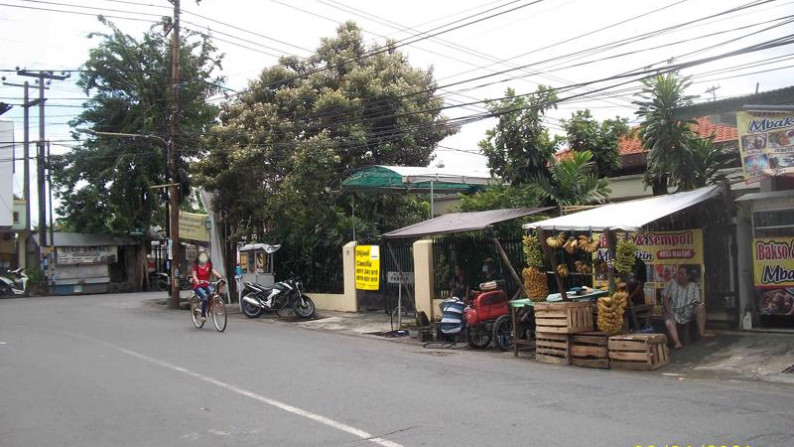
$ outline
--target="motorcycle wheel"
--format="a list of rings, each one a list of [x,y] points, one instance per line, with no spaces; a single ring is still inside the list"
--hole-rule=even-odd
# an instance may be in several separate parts
[[[245,301],[243,301],[242,306],[242,310],[246,317],[251,318],[257,318],[263,313],[264,309],[256,306]]]
[[[294,307],[294,311],[295,315],[299,317],[304,319],[308,319],[314,316],[316,308],[314,302],[308,297],[304,295],[303,298],[305,305],[301,307],[300,300],[296,300]]]
[[[505,351],[511,350],[513,347],[513,327],[511,315],[503,315],[498,317],[494,325],[493,334],[493,338],[496,345],[500,350]]]
[[[467,332],[467,338],[470,346],[477,349],[482,349],[486,348],[490,345],[492,338],[492,332],[486,329],[469,328]]]
[[[166,278],[159,277],[156,282],[156,286],[158,291],[164,291],[168,290],[169,286],[169,280]]]

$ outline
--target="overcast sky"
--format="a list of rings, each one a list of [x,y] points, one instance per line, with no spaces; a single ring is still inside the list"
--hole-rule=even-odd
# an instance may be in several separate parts
[[[519,67],[525,68],[441,89],[448,106],[502,96],[506,87],[514,87],[519,94],[533,92],[538,84],[565,87],[649,67],[664,68],[668,62],[683,63],[719,55],[794,34],[794,0],[751,1],[747,0],[540,0],[436,0],[369,1],[359,0],[204,0],[198,5],[192,0],[182,0],[184,27],[213,32],[217,46],[225,55],[223,71],[230,89],[240,90],[265,67],[273,65],[282,54],[308,55],[322,37],[332,36],[339,23],[352,19],[364,28],[368,42],[382,44],[386,37],[410,43],[422,32],[442,34],[400,47],[415,66],[433,69],[440,86]],[[12,72],[15,67],[58,70],[79,68],[97,41],[88,38],[88,33],[106,30],[95,17],[102,12],[127,33],[137,37],[162,15],[170,15],[168,0],[3,0],[0,8],[3,54],[0,66],[9,82],[24,81]],[[789,86],[794,78],[794,44],[718,60],[682,70],[694,78],[690,94],[701,95],[700,102],[713,98],[705,89],[717,85],[716,98],[754,93],[757,83],[763,91]],[[621,115],[634,121],[633,93],[639,90],[637,82],[596,93],[591,90],[616,85],[622,78],[560,93],[560,97],[591,93],[563,103],[547,117],[550,128],[559,133],[559,121],[578,109],[589,108],[598,119]],[[71,80],[53,83],[49,91],[46,123],[47,139],[60,143],[70,139],[67,123],[79,111],[84,95]],[[485,158],[477,153],[477,143],[494,121],[487,120],[465,125],[459,133],[443,141],[434,162],[457,168],[485,167]],[[483,112],[482,104],[448,109],[446,115],[454,118]],[[0,101],[19,104],[21,88],[0,86]],[[22,109],[18,106],[0,118],[16,122],[17,142],[22,140]],[[757,6],[688,25],[684,24],[751,3]],[[21,193],[21,174],[15,181],[15,192]],[[673,27],[640,40],[629,39]],[[31,134],[38,132],[35,110]],[[67,147],[53,146],[53,152],[66,151]],[[77,11],[83,15],[46,10]]]

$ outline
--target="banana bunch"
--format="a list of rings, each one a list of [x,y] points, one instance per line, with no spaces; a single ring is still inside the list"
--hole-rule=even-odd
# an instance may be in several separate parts
[[[636,244],[631,239],[622,239],[617,242],[616,251],[615,268],[617,272],[627,274],[631,272],[635,262],[635,255],[637,248]]]
[[[623,319],[628,299],[628,292],[615,292],[611,297],[599,298],[597,304],[598,309],[597,320],[599,330],[610,336],[620,334],[623,330]]]
[[[523,250],[526,262],[529,267],[541,268],[544,264],[544,258],[540,246],[540,242],[536,234],[532,234],[523,236]]]
[[[588,275],[592,274],[592,268],[588,265],[584,263],[578,260],[573,263],[577,272],[584,275]]]
[[[524,268],[522,273],[524,286],[530,300],[535,301],[544,301],[548,295],[548,286],[546,274],[537,268],[535,267]]]
[[[547,245],[553,249],[557,249],[563,246],[566,242],[566,236],[564,232],[560,232],[556,237],[548,237],[546,240]]]
[[[578,244],[577,239],[576,239],[572,237],[567,240],[567,241],[563,246],[563,247],[568,254],[574,254],[577,249]]]
[[[559,264],[556,269],[558,274],[563,278],[568,276],[569,274],[569,270],[567,265],[565,264]]]
[[[591,240],[591,238],[585,235],[580,235],[578,238],[578,247],[588,253],[593,253],[598,249],[599,241],[597,240]]]

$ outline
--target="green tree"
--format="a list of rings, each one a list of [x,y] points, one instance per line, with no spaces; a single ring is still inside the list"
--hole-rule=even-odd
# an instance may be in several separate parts
[[[62,204],[59,210],[64,227],[90,232],[126,235],[133,228],[147,228],[164,221],[162,191],[151,187],[165,182],[165,152],[163,142],[153,138],[92,136],[82,141],[80,145],[58,159],[53,173],[58,195]],[[77,84],[90,96],[84,105],[85,109],[70,125],[74,128],[86,128],[94,131],[164,136],[167,124],[171,58],[170,40],[154,27],[139,40],[122,32],[111,23],[101,19],[108,27],[110,32],[91,34],[102,40],[91,50]],[[182,49],[180,55],[180,125],[185,135],[206,130],[216,117],[219,109],[206,103],[206,98],[219,92],[221,79],[213,75],[221,60],[209,39],[187,31],[183,35]],[[195,154],[194,139],[184,136],[175,140],[175,145],[187,158]],[[184,174],[179,180],[187,182]]]
[[[693,153],[694,169],[693,167],[694,177],[691,185],[696,188],[720,183],[726,180],[726,174],[722,171],[733,166],[737,159],[737,153],[724,145],[714,144],[714,136],[707,138],[697,138],[690,141],[690,147]]]
[[[464,212],[481,211],[496,209],[531,207],[536,206],[541,202],[541,198],[534,188],[530,185],[514,186],[502,184],[491,185],[473,194],[461,194],[460,210]]]
[[[577,111],[571,115],[571,119],[562,121],[562,125],[567,135],[567,142],[570,149],[577,152],[588,151],[592,153],[595,173],[600,177],[606,177],[620,167],[620,160],[619,143],[621,138],[629,135],[628,119],[618,117],[600,122],[594,119],[590,111],[586,109]]]
[[[549,168],[549,176],[538,173],[533,175],[532,183],[540,196],[564,206],[575,205],[602,201],[608,197],[610,192],[607,179],[601,178],[596,175],[592,152],[588,151],[578,152],[574,150],[571,155],[554,161]]]
[[[557,98],[556,93],[549,88],[540,85],[534,94],[526,95],[516,95],[514,89],[508,88],[504,98],[488,102],[489,110],[499,118],[496,126],[486,132],[486,138],[479,143],[479,147],[488,159],[488,165],[492,173],[511,185],[520,185],[526,183],[537,173],[544,175],[547,171],[547,164],[551,161],[561,139],[550,134],[543,121],[546,111],[555,107],[554,102]]]
[[[639,107],[636,114],[642,121],[640,125],[639,134],[643,147],[649,150],[645,183],[652,187],[654,195],[666,194],[670,185],[682,191],[695,188],[694,157],[690,144],[692,140],[691,121],[676,119],[675,112],[680,108],[691,104],[693,97],[686,95],[685,90],[692,84],[688,77],[681,78],[675,72],[658,75],[643,81],[644,86],[638,100],[633,103]]]
[[[321,261],[352,236],[349,194],[339,194],[328,188],[353,169],[374,164],[388,165],[428,166],[437,142],[456,131],[441,114],[443,98],[435,94],[436,85],[432,71],[412,67],[406,56],[392,48],[381,52],[365,45],[360,28],[349,22],[339,27],[336,36],[323,39],[315,53],[308,58],[284,57],[276,65],[266,68],[234,102],[226,105],[221,115],[221,124],[212,129],[206,139],[207,151],[197,170],[204,185],[215,193],[216,203],[237,236],[264,239],[283,244],[279,268],[300,272],[309,283],[330,267]],[[426,216],[423,203],[414,197],[357,194],[355,199],[357,236],[363,240]]]

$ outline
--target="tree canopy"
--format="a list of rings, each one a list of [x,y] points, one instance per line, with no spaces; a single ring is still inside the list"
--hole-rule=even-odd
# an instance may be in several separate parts
[[[284,57],[275,65],[265,69],[236,100],[222,107],[221,122],[207,135],[205,157],[196,168],[202,184],[215,193],[217,205],[238,237],[260,238],[283,244],[288,265],[281,268],[302,272],[311,282],[312,275],[322,276],[320,259],[352,237],[351,196],[335,190],[341,178],[352,169],[372,165],[428,166],[437,142],[456,131],[441,114],[444,99],[437,95],[432,69],[413,68],[405,55],[386,44],[387,51],[377,51],[364,43],[360,28],[351,21],[339,27],[335,36],[323,39],[315,53],[308,58]],[[425,217],[423,206],[417,198],[398,195],[380,196],[356,194],[356,234],[363,240]]]
[[[70,125],[74,128],[83,128],[98,132],[126,133],[152,137],[128,137],[92,136],[55,161],[54,180],[62,204],[58,212],[63,216],[60,222],[65,228],[97,233],[124,234],[135,228],[149,229],[153,224],[164,222],[162,194],[151,187],[165,182],[166,157],[163,139],[168,121],[171,62],[170,40],[154,27],[138,39],[122,32],[110,22],[103,21],[110,31],[90,35],[102,40],[91,50],[77,83],[89,97],[84,105],[85,109]],[[185,135],[176,139],[175,144],[187,158],[194,153],[194,139],[187,136],[205,130],[217,118],[218,108],[205,102],[209,96],[219,92],[222,78],[213,75],[222,60],[209,38],[186,31],[183,36],[180,58],[180,126]],[[86,135],[74,133],[76,139]],[[179,180],[186,183],[185,174]]]
[[[590,110],[579,110],[572,114],[570,120],[562,120],[562,126],[566,133],[566,140],[570,149],[577,152],[589,151],[592,155],[592,160],[595,174],[600,177],[606,177],[620,167],[620,160],[619,143],[621,138],[629,135],[630,131],[628,124],[628,119],[618,117],[600,122],[594,119]]]

